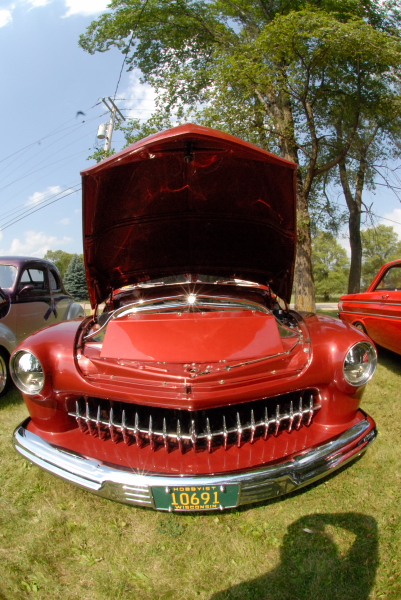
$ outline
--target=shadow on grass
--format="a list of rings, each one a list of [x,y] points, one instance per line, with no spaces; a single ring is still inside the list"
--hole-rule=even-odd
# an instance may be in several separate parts
[[[0,411],[12,406],[16,406],[21,405],[24,403],[22,396],[18,389],[14,385],[7,393],[4,397],[0,398]]]
[[[401,371],[401,355],[397,354],[378,345],[376,345],[377,350],[378,354],[378,359],[379,363],[387,368],[395,374],[399,375]]]
[[[332,514],[313,514],[300,518],[289,526],[280,550],[280,563],[276,568],[257,578],[249,580],[213,595],[209,600],[367,600],[373,585],[378,561],[378,536],[376,520],[370,516],[358,513],[351,512]]]

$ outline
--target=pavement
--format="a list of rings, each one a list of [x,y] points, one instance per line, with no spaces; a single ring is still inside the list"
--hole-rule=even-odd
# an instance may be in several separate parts
[[[328,303],[316,303],[316,309],[319,310],[325,311],[325,310],[329,311],[338,310],[338,302],[330,302]],[[294,304],[290,304],[290,308],[294,310]]]

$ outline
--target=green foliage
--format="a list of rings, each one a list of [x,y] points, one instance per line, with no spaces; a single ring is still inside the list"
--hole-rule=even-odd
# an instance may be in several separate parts
[[[95,160],[97,164],[98,163],[107,158],[111,156],[115,153],[114,149],[107,150],[107,151],[101,148],[97,148],[93,153],[93,154],[87,157],[87,160]]]
[[[401,258],[401,244],[395,231],[392,226],[386,226],[381,224],[376,227],[367,229],[361,232],[363,257],[362,266],[362,288],[366,289],[371,282],[378,271],[384,264],[396,259]]]
[[[74,254],[70,253],[61,250],[51,251],[53,250],[48,250],[45,255],[44,258],[54,263],[60,274],[63,279],[71,260],[74,256]],[[83,254],[78,255],[83,261]]]
[[[64,284],[66,291],[72,295],[75,301],[83,301],[88,299],[88,294],[84,264],[82,258],[75,254],[72,258],[70,262],[64,278]]]
[[[298,256],[310,256],[310,219],[308,201],[316,179],[337,165],[353,147],[360,127],[373,115],[386,127],[395,115],[394,107],[398,101],[401,70],[400,11],[396,2],[376,2],[372,0],[278,0],[270,3],[265,0],[147,0],[112,0],[109,12],[92,23],[80,40],[81,47],[91,53],[105,51],[114,46],[126,54],[128,68],[140,68],[144,79],[157,91],[157,111],[146,125],[134,123],[126,138],[133,142],[144,130],[155,131],[169,121],[187,119],[235,134],[298,164],[297,193],[298,215],[303,215],[298,225],[298,247],[303,247]],[[297,270],[295,297],[304,298],[305,305],[312,305],[313,285],[308,260],[304,260]],[[343,123],[343,135],[338,135],[338,122]]]
[[[320,232],[313,238],[312,245],[313,271],[315,286],[316,296],[321,298],[325,301],[329,301],[331,296],[337,296],[346,292],[348,279],[349,263],[345,249],[339,245],[333,235],[329,232]]]

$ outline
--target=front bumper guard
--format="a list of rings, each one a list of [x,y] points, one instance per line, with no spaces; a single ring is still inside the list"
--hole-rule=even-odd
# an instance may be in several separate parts
[[[13,443],[16,450],[31,462],[56,475],[80,487],[105,498],[136,506],[155,508],[152,492],[152,486],[223,486],[238,484],[239,488],[237,506],[269,499],[291,492],[322,478],[354,459],[362,455],[377,434],[373,420],[366,416],[363,420],[329,441],[318,446],[293,455],[283,461],[244,472],[232,472],[216,475],[186,476],[169,476],[151,473],[145,473],[114,466],[108,466],[97,460],[80,455],[50,444],[26,429],[30,419],[25,420],[14,430]]]

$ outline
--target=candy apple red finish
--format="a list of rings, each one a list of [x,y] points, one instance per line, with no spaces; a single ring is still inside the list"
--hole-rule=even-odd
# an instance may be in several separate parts
[[[14,446],[24,457],[57,476],[105,498],[164,511],[198,511],[221,510],[286,494],[321,478],[363,453],[376,436],[375,422],[359,407],[366,384],[376,370],[376,348],[364,333],[336,319],[289,310],[295,257],[295,165],[230,135],[189,123],[144,139],[83,173],[83,221],[85,265],[95,315],[49,328],[29,337],[11,356],[11,373],[27,404],[30,417],[15,429]]]
[[[342,296],[339,303],[339,316],[342,321],[352,324],[368,334],[374,342],[396,353],[401,354],[401,260],[396,260],[386,264],[381,268],[372,282],[365,292],[357,294],[350,294]]]

